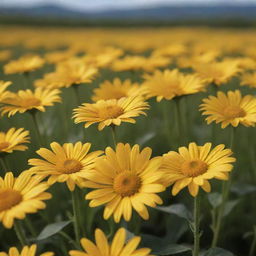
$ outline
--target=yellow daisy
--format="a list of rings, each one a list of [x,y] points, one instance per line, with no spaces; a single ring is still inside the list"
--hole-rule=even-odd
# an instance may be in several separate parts
[[[151,251],[151,249],[147,248],[136,249],[141,240],[141,237],[136,236],[127,241],[125,228],[119,228],[115,234],[113,240],[110,245],[106,236],[101,229],[95,229],[95,244],[86,238],[82,238],[80,242],[82,247],[84,251],[73,250],[69,251],[69,256],[154,256],[149,254]]]
[[[30,246],[26,246],[22,248],[21,252],[19,252],[19,251],[16,247],[12,247],[10,248],[8,253],[2,252],[0,252],[0,256],[34,256],[38,255],[37,252],[36,254],[37,249],[37,245],[35,244],[34,244]],[[41,254],[40,253],[39,256],[52,256],[55,254],[52,252],[46,252]]]
[[[74,144],[70,143],[66,143],[62,146],[56,142],[50,144],[52,151],[45,148],[40,148],[36,153],[46,160],[36,159],[31,159],[28,161],[30,165],[35,166],[30,169],[31,172],[44,177],[50,176],[47,182],[51,185],[57,182],[66,182],[67,185],[70,191],[74,190],[76,185],[80,186],[84,179],[84,174],[94,167],[94,163],[97,158],[103,151],[96,151],[88,153],[92,144],[88,143],[82,144],[80,141]]]
[[[115,125],[119,126],[123,122],[135,123],[136,121],[132,118],[138,116],[142,114],[147,115],[142,111],[149,108],[148,103],[144,101],[142,97],[138,96],[132,96],[128,97],[124,97],[118,100],[117,99],[107,100],[101,100],[96,102],[92,104],[88,103],[85,103],[81,106],[75,109],[74,108],[74,113],[73,118],[75,119],[74,122],[77,123],[85,122],[84,128],[86,128],[95,123],[99,123],[98,128],[100,130],[104,129],[106,126]]]
[[[62,80],[64,84],[64,87],[68,88],[74,85],[78,85],[84,83],[91,83],[95,78],[98,73],[98,69],[94,67],[89,66],[82,62],[82,60],[74,58],[62,63],[59,63],[57,67],[56,72],[59,76],[62,76]]]
[[[122,59],[118,59],[113,62],[112,66],[112,70],[120,72],[121,71],[134,71],[138,70],[143,69],[143,67],[146,63],[146,58],[145,58],[141,56],[127,56]]]
[[[230,79],[237,75],[237,74],[240,70],[238,64],[240,64],[236,61],[232,61],[226,60],[227,61],[217,62],[205,63],[197,65],[193,65],[195,70],[201,78],[206,80],[209,83],[213,83],[218,86],[228,82]]]
[[[241,84],[239,85],[243,86],[247,86],[251,88],[256,88],[256,72],[252,72],[254,73],[246,73],[242,75],[240,79],[241,79]]]
[[[147,93],[148,97],[156,97],[158,102],[163,99],[170,100],[174,98],[179,96],[192,94],[196,93],[200,91],[204,91],[206,86],[204,81],[196,75],[191,74],[185,75],[180,72],[176,69],[172,70],[165,70],[163,71],[157,70],[152,74],[148,74],[144,75],[145,82],[143,84],[147,89]]]
[[[49,187],[46,182],[41,182],[42,178],[35,176],[31,176],[31,173],[24,171],[16,178],[14,178],[13,173],[9,172],[6,174],[4,178],[0,177],[0,220],[3,224],[5,228],[11,228],[14,223],[14,219],[23,219],[27,216],[25,215],[31,213],[36,213],[37,211],[46,207],[45,203],[43,201],[51,198],[51,194],[45,192]]]
[[[84,181],[84,186],[95,189],[88,193],[85,198],[90,201],[89,207],[96,207],[102,205],[106,205],[104,211],[104,219],[108,219],[112,214],[116,223],[119,222],[122,216],[128,222],[131,218],[133,209],[144,219],[149,219],[149,214],[145,205],[152,207],[156,207],[157,204],[162,204],[162,199],[156,194],[165,190],[165,186],[161,185],[162,172],[159,171],[162,161],[162,157],[155,157],[150,159],[152,151],[149,147],[145,148],[140,152],[139,144],[132,147],[128,144],[117,143],[116,151],[109,147],[107,147],[105,151],[105,155],[101,157],[96,161],[94,169],[86,173],[85,177],[88,181]]]
[[[240,123],[246,126],[255,126],[256,120],[256,98],[252,95],[247,95],[242,97],[240,90],[234,91],[228,91],[226,95],[224,92],[218,92],[216,96],[210,96],[203,100],[203,104],[200,105],[200,110],[204,112],[201,114],[209,116],[206,118],[207,124],[214,122],[221,123],[221,128],[226,128],[230,123],[233,127],[237,127]]]
[[[210,184],[208,180],[215,178],[222,180],[227,180],[229,176],[229,172],[233,169],[232,163],[237,160],[231,156],[233,152],[229,149],[225,149],[225,145],[222,144],[217,146],[212,149],[212,143],[207,143],[202,146],[195,145],[197,143],[190,143],[188,148],[184,147],[180,147],[177,152],[171,151],[163,155],[163,162],[161,168],[161,170],[165,173],[163,181],[168,185],[173,184],[172,191],[172,195],[177,195],[184,187],[188,186],[189,192],[194,198],[198,193],[200,186],[205,192],[210,192],[211,188]]]
[[[34,92],[28,89],[26,90],[20,90],[16,93],[12,93],[4,100],[3,101],[4,105],[1,109],[2,115],[6,114],[7,112],[9,117],[14,115],[18,112],[23,113],[27,111],[31,111],[38,110],[44,112],[46,106],[53,106],[53,103],[58,102],[62,101],[61,100],[60,95],[59,97],[60,91],[57,89],[52,90],[46,89],[36,88]]]
[[[107,80],[100,84],[100,87],[93,90],[94,96],[93,94],[92,99],[95,103],[99,100],[119,99],[123,97],[128,97],[136,94],[137,95],[141,95],[145,94],[145,88],[141,86],[137,83],[132,83],[130,79],[125,79],[127,80],[122,81],[118,78],[116,78],[111,82]]]
[[[9,96],[10,92],[8,91],[5,90],[13,83],[9,81],[6,81],[8,82],[2,81],[0,79],[0,102],[5,99],[5,98]]]
[[[30,72],[40,68],[44,65],[45,61],[40,56],[34,55],[25,55],[27,56],[23,56],[16,60],[13,60],[8,63],[4,66],[4,72],[5,74],[24,73]]]
[[[4,132],[0,132],[0,154],[3,153],[11,153],[15,150],[24,151],[28,148],[24,145],[24,143],[29,143],[29,131],[24,130],[24,128],[14,129],[16,128],[10,128],[6,133]]]

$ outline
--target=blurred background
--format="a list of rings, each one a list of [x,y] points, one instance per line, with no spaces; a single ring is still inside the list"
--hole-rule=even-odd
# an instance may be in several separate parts
[[[140,25],[147,26],[192,25],[190,26],[198,25],[221,26],[251,27],[256,25],[256,0],[127,0],[76,0],[72,1],[68,0],[0,0],[0,24],[41,25],[86,26],[136,26]]]

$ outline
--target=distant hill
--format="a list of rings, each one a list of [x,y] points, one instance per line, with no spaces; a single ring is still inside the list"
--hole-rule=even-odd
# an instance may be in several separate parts
[[[117,20],[128,19],[145,20],[145,19],[168,20],[199,19],[227,18],[244,19],[256,19],[256,5],[219,5],[209,6],[205,5],[177,6],[165,6],[130,9],[119,9],[89,12],[64,8],[56,5],[41,5],[41,6],[17,8],[18,7],[6,8],[0,7],[0,16],[8,16],[45,17],[77,19],[89,19],[93,20],[102,19],[119,19]]]

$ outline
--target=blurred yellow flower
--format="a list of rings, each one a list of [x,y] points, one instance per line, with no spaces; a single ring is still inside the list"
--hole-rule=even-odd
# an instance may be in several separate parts
[[[201,78],[206,80],[209,83],[214,83],[215,85],[219,86],[228,82],[232,77],[236,76],[239,71],[240,71],[238,63],[238,61],[232,61],[226,60],[228,61],[216,62],[206,63],[202,64],[198,64],[193,67],[198,74]]]
[[[147,89],[147,96],[150,98],[155,96],[158,102],[163,99],[170,100],[175,97],[192,94],[202,91],[204,91],[206,86],[204,81],[200,78],[194,74],[190,74],[186,75],[180,72],[176,69],[172,70],[165,70],[163,71],[157,70],[152,74],[145,74],[144,77],[145,81],[143,84]]]
[[[96,102],[92,104],[88,103],[85,103],[81,106],[75,109],[73,114],[74,122],[77,123],[85,122],[84,127],[86,128],[95,123],[99,123],[98,128],[99,130],[103,130],[106,126],[115,125],[119,126],[123,122],[135,123],[136,121],[132,118],[141,115],[146,115],[144,111],[149,108],[148,102],[145,102],[143,98],[139,96],[131,96],[129,97],[124,97],[118,100],[117,99],[105,100],[101,100]]]
[[[23,56],[16,60],[13,60],[4,65],[4,73],[6,74],[25,73],[33,71],[40,68],[44,65],[45,61],[40,56],[34,55],[25,55],[27,56]]]
[[[0,104],[1,102],[1,101],[5,99],[7,97],[8,97],[9,93],[10,92],[5,90],[13,83],[9,81],[6,81],[8,82],[2,81],[0,79]]]
[[[36,213],[37,211],[46,207],[45,203],[43,201],[51,198],[51,194],[45,192],[49,187],[46,182],[41,182],[42,179],[37,176],[31,176],[31,173],[24,171],[16,178],[14,178],[13,173],[9,172],[6,174],[4,178],[0,177],[0,222],[2,222],[5,228],[11,228],[13,225],[15,219],[23,219],[27,216],[25,215],[31,213]]]
[[[229,149],[224,149],[225,145],[221,144],[212,149],[212,143],[207,143],[202,146],[199,146],[194,143],[190,143],[188,147],[179,147],[178,152],[171,151],[163,155],[163,163],[160,169],[164,172],[164,176],[163,183],[168,185],[173,184],[172,191],[172,195],[177,195],[184,187],[188,186],[189,192],[193,197],[197,196],[200,187],[207,192],[211,191],[209,180],[214,178],[222,180],[227,180],[229,176],[229,172],[233,169],[232,163],[237,160],[231,156],[233,152]]]
[[[14,115],[18,112],[23,113],[27,111],[34,111],[36,110],[44,112],[46,106],[52,106],[56,102],[60,102],[61,100],[60,95],[59,97],[60,92],[58,89],[50,90],[46,89],[36,88],[34,92],[28,89],[26,90],[20,90],[16,93],[11,93],[7,98],[2,101],[4,104],[1,108],[2,115],[3,115],[7,113],[9,117]]]
[[[52,185],[57,182],[66,183],[70,191],[74,191],[75,185],[80,186],[84,180],[84,174],[94,167],[94,163],[97,158],[103,151],[96,151],[88,153],[92,144],[88,143],[82,144],[80,141],[74,144],[70,143],[66,143],[62,146],[56,142],[50,144],[52,151],[45,148],[40,148],[37,152],[38,156],[39,155],[46,160],[36,159],[31,159],[28,161],[30,165],[35,166],[30,169],[31,172],[43,177],[48,177],[48,184]]]
[[[203,104],[200,105],[200,110],[204,112],[201,114],[209,116],[206,118],[207,124],[214,122],[221,123],[221,128],[226,128],[230,123],[233,127],[237,127],[240,123],[245,126],[255,126],[256,120],[256,98],[252,95],[247,95],[242,97],[240,90],[234,91],[228,91],[227,94],[220,92],[217,93],[217,96],[210,96],[203,100]]]
[[[26,246],[22,248],[21,252],[20,253],[16,247],[12,247],[10,248],[8,253],[2,252],[0,252],[0,256],[37,256],[38,254],[36,254],[37,248],[37,246],[38,245],[34,244],[30,246]],[[55,254],[52,252],[47,252],[38,255],[41,256],[52,256]]]
[[[171,61],[170,59],[165,57],[159,56],[149,56],[148,58],[141,56],[127,56],[122,59],[119,59],[115,61],[112,65],[112,69],[115,71],[130,71],[143,70],[149,72],[151,72],[155,70],[155,68],[164,67],[168,65]]]
[[[256,88],[256,72],[252,72],[254,73],[246,73],[242,74],[242,76],[240,78],[241,82],[240,85],[243,86],[244,86],[244,85],[249,87],[252,88]]]
[[[12,54],[13,53],[9,50],[1,50],[0,53],[0,61],[5,61],[10,59]]]
[[[81,238],[81,244],[84,251],[72,250],[69,253],[70,256],[154,256],[149,254],[152,249],[145,248],[137,249],[137,247],[141,241],[140,237],[136,236],[132,238],[127,241],[126,232],[125,228],[119,228],[115,234],[113,240],[111,244],[108,243],[107,237],[102,230],[98,229],[95,230],[95,244],[86,238]]]
[[[96,75],[98,74],[98,70],[97,68],[88,66],[79,62],[78,63],[70,61],[71,62],[61,63],[59,64],[56,71],[57,73],[58,74],[62,76],[62,80],[64,83],[64,87],[70,87],[74,85],[78,85],[84,83],[90,83],[94,80]]]
[[[24,128],[14,129],[16,128],[10,128],[6,133],[4,132],[0,132],[0,154],[5,153],[12,153],[14,150],[25,151],[28,147],[23,144],[25,143],[29,143],[29,131],[24,130]]]
[[[118,78],[114,78],[113,82],[107,80],[100,84],[100,87],[93,90],[94,95],[93,93],[92,99],[95,103],[99,100],[119,99],[123,97],[128,97],[136,94],[137,95],[144,95],[145,93],[145,87],[140,86],[138,83],[132,83],[130,79],[125,79],[127,80],[122,81]]]
[[[107,147],[105,151],[105,155],[101,157],[96,161],[94,169],[86,173],[86,179],[90,181],[84,181],[84,186],[95,189],[86,195],[86,199],[91,201],[89,205],[91,207],[96,207],[102,205],[106,205],[104,211],[104,219],[108,219],[112,214],[116,223],[119,222],[122,216],[128,222],[131,218],[133,209],[144,219],[148,219],[149,217],[148,211],[145,205],[152,207],[162,203],[161,198],[156,194],[165,190],[165,186],[160,183],[163,174],[158,170],[162,162],[162,157],[155,157],[150,159],[152,151],[149,147],[145,148],[140,152],[139,144],[132,147],[128,144],[117,143],[116,151],[109,147]]]
[[[177,44],[172,44],[156,49],[153,53],[154,56],[167,56],[172,57],[184,54],[186,52],[186,48],[183,44],[175,43]]]

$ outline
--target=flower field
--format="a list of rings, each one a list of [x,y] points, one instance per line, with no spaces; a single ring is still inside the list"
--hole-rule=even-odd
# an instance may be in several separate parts
[[[1,27],[0,56],[0,256],[68,255],[73,256],[165,256],[170,255],[191,256],[254,256],[256,252],[256,142],[255,138],[256,110],[256,33],[253,29],[196,28],[136,28],[122,29]]]

